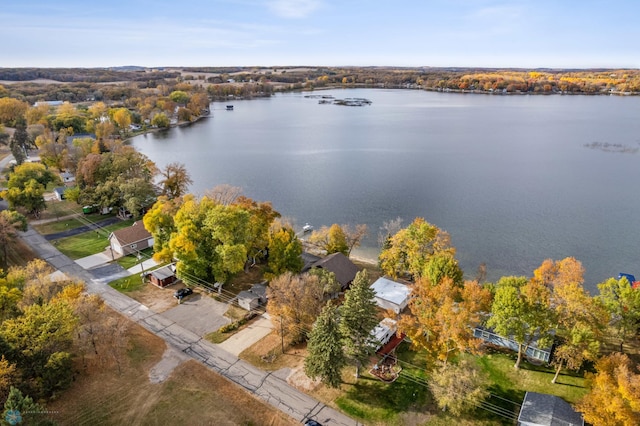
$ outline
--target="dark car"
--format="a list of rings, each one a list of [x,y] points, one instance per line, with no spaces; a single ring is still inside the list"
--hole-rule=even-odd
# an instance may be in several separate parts
[[[182,288],[175,291],[174,296],[174,297],[178,299],[182,299],[182,298],[192,294],[193,292],[194,291],[190,288],[187,287],[183,288]]]
[[[314,420],[310,419],[308,419],[304,424],[304,426],[323,426],[320,423]]]

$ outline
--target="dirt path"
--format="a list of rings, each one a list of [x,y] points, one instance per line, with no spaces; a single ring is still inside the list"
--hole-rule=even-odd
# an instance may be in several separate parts
[[[165,351],[160,361],[153,367],[149,370],[149,379],[151,383],[163,383],[171,374],[175,368],[190,358],[186,355],[170,347],[168,347]]]

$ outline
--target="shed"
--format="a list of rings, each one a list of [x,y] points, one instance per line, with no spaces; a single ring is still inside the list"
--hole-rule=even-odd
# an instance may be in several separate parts
[[[64,192],[65,192],[67,188],[65,187],[58,187],[54,188],[53,192],[56,198],[56,199],[60,201],[65,200],[65,197]]]
[[[584,426],[584,420],[580,413],[576,412],[573,407],[561,398],[551,395],[532,392],[526,392],[518,418],[518,426]]]
[[[408,304],[411,288],[408,286],[386,278],[380,277],[369,287],[373,289],[376,295],[375,300],[378,306],[384,309],[391,309],[398,315]]]
[[[340,283],[343,291],[348,288],[355,277],[359,269],[354,263],[350,261],[348,257],[343,254],[338,252],[327,256],[316,261],[310,267],[318,267],[334,273],[338,282]]]
[[[145,229],[142,220],[138,220],[129,227],[112,232],[109,236],[110,247],[111,247],[113,253],[123,256],[137,252],[153,246],[154,242],[152,235]]]
[[[148,273],[148,277],[151,283],[159,287],[163,288],[172,284],[178,281],[178,279],[175,273],[175,264],[170,264],[152,271]]]
[[[256,308],[260,305],[260,296],[250,291],[242,291],[237,295],[238,301],[238,305],[244,309],[250,311]]]
[[[253,284],[249,291],[254,294],[258,296],[261,304],[263,304],[267,302],[267,293],[266,280],[265,282],[257,284]]]

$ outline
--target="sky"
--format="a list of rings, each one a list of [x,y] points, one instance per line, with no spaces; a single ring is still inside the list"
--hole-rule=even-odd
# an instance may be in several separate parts
[[[134,65],[151,67],[178,66],[399,66],[537,68],[640,68],[640,1],[636,0],[252,0],[200,0],[178,1],[152,0],[0,0],[0,67],[104,67]]]

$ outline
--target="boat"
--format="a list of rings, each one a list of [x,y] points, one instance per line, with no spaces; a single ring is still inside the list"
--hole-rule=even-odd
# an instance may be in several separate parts
[[[305,223],[305,224],[302,229],[303,229],[303,232],[306,233],[311,232],[313,230],[313,226],[308,223]]]
[[[225,109],[230,111],[234,109],[234,106],[232,105],[228,105],[225,107],[227,108]]]

